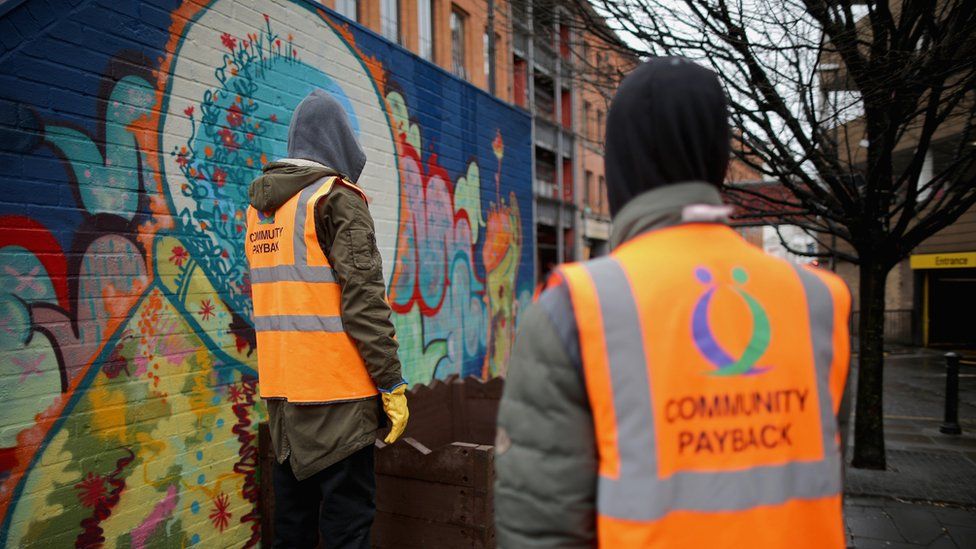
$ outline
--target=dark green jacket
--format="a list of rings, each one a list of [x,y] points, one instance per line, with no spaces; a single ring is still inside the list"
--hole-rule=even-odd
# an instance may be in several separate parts
[[[558,285],[543,292],[538,301],[523,316],[511,357],[499,413],[496,446],[496,479],[494,499],[498,547],[505,549],[538,548],[580,548],[596,546],[595,508],[598,467],[592,415],[583,379],[576,319],[566,285]],[[693,182],[666,186],[640,195],[627,204],[615,217],[611,241],[612,249],[644,232],[681,224],[684,207],[693,204],[722,205],[718,191],[710,184]],[[849,404],[846,395],[840,412],[841,438],[845,442]]]
[[[355,342],[377,388],[390,389],[403,381],[383,278],[381,258],[376,246],[373,220],[366,204],[358,194],[350,188],[338,184],[318,205],[316,215],[316,231],[319,243],[332,265],[341,288],[341,318],[346,331]],[[288,459],[298,480],[309,477],[374,442],[377,430],[383,418],[378,397],[366,400],[322,405],[298,405],[275,399],[267,401],[272,440],[279,464]],[[261,211],[274,211],[303,189],[323,177],[336,174],[333,170],[314,162],[287,159],[266,165],[263,174],[252,183],[249,192],[251,206]]]

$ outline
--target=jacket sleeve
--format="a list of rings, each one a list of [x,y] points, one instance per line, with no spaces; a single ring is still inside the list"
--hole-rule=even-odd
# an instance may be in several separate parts
[[[382,261],[376,243],[373,220],[365,202],[351,189],[339,185],[318,204],[316,226],[320,243],[334,270],[341,289],[341,318],[345,330],[356,344],[371,377],[380,391],[387,392],[404,383],[397,353],[397,345],[382,272]]]
[[[523,317],[511,358],[499,412],[496,451],[495,517],[497,539],[501,548],[564,548],[591,547],[595,545],[595,507],[597,464],[592,418],[579,364],[574,320],[567,290],[544,292],[538,303],[529,308]]]

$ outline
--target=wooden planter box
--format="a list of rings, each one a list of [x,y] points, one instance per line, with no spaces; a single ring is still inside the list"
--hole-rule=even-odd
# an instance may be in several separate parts
[[[495,546],[492,491],[494,479],[493,446],[498,406],[504,382],[500,377],[487,382],[473,378],[459,379],[454,376],[412,389],[407,393],[411,415],[406,432],[395,444],[387,446],[380,441],[376,442],[377,512],[372,535],[373,547],[411,547],[440,548],[471,547],[486,548]],[[263,545],[270,548],[272,538],[273,496],[271,469],[273,458],[267,426],[262,423],[259,434],[261,472]]]

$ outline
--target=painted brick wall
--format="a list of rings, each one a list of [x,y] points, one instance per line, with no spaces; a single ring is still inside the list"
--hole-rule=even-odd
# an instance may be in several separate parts
[[[313,86],[329,90],[345,104],[370,158],[361,181],[371,199],[407,378],[414,384],[455,373],[487,377],[503,373],[519,312],[529,299],[533,272],[529,118],[306,0],[118,1],[10,0],[0,6],[0,546],[151,546],[167,545],[252,546],[258,538],[255,425],[265,414],[258,398],[248,276],[241,239],[247,185],[267,161],[284,156],[290,111]]]

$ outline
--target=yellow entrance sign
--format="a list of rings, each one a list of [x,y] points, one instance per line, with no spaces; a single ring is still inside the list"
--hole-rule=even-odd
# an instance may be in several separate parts
[[[960,253],[930,254],[919,254],[910,256],[910,267],[913,269],[932,269],[955,268],[976,268],[976,252],[964,252]]]

